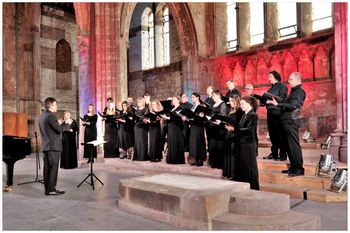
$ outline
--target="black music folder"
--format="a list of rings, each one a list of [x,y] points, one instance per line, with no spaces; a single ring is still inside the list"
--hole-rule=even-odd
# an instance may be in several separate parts
[[[188,118],[189,119],[193,119],[198,116],[193,112],[190,110],[185,108],[183,109],[178,113]]]
[[[160,102],[162,105],[164,109],[171,110],[173,108],[172,101],[173,100],[162,100],[164,101],[160,101]]]
[[[146,114],[143,116],[143,118],[150,119],[150,121],[156,121],[157,117],[157,114],[155,114],[150,112]]]
[[[212,111],[210,108],[204,106],[198,105],[200,106],[197,106],[194,112],[197,114],[201,113],[202,112],[206,115],[210,115]]]
[[[267,100],[272,100],[274,98],[277,102],[281,102],[282,101],[280,97],[277,96],[267,92],[263,93],[262,95],[254,94],[252,96],[260,101],[261,104],[266,104]]]

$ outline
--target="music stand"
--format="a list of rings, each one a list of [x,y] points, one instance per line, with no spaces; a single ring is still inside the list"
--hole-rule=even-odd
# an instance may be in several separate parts
[[[44,180],[40,180],[38,176],[38,169],[40,169],[40,164],[39,153],[38,140],[37,136],[37,132],[35,132],[36,149],[37,153],[36,151],[36,176],[34,181],[31,181],[20,183],[17,184],[20,185],[32,183],[38,182],[44,184]]]
[[[95,187],[94,189],[94,183],[96,180],[100,182],[103,186],[104,185],[102,181],[93,173],[93,166],[94,160],[92,151],[91,151],[90,156],[90,172],[87,176],[77,187],[78,188],[85,182],[92,186],[94,191]],[[96,140],[86,143],[82,143],[84,146],[89,145],[93,145],[95,147],[102,144],[106,143],[108,141],[101,141]],[[86,181],[90,176],[91,179],[90,183]],[[96,178],[96,179],[94,182],[94,178]],[[92,150],[93,147],[91,147],[91,150]]]

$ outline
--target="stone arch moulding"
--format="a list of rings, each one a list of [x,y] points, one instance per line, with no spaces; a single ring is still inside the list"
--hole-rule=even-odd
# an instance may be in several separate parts
[[[196,32],[194,24],[189,7],[188,7],[187,3],[167,3],[169,10],[173,16],[178,33],[180,38],[181,38],[180,43],[181,50],[183,56],[196,55],[198,50],[198,44]],[[122,3],[121,9],[120,28],[120,36],[127,44],[129,36],[129,31],[132,15],[137,3],[130,2],[128,3]]]

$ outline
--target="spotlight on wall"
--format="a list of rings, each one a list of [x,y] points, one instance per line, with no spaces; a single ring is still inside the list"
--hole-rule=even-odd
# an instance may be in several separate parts
[[[347,189],[347,184],[348,174],[347,169],[337,169],[337,171],[335,175],[332,179],[330,190],[330,191],[337,192],[339,193],[343,191],[345,192]]]
[[[307,130],[304,132],[302,139],[303,137],[304,142],[310,142],[314,141],[313,137],[311,136],[311,132]]]
[[[323,177],[331,177],[331,174],[334,174],[336,170],[336,165],[334,159],[335,158],[331,155],[322,153],[320,157],[320,159],[318,165],[316,169],[316,175]]]

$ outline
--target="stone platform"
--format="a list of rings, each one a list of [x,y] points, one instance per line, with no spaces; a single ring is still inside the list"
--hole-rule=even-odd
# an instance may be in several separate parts
[[[150,175],[123,180],[119,182],[119,193],[117,203],[118,209],[169,224],[173,225],[181,229],[191,230],[238,230],[243,229],[252,230],[256,229],[293,230],[316,230],[320,229],[320,217],[307,214],[302,214],[290,211],[290,206],[289,195],[250,190],[248,183],[235,182],[195,176],[191,176],[179,174],[163,173],[164,174]]]

